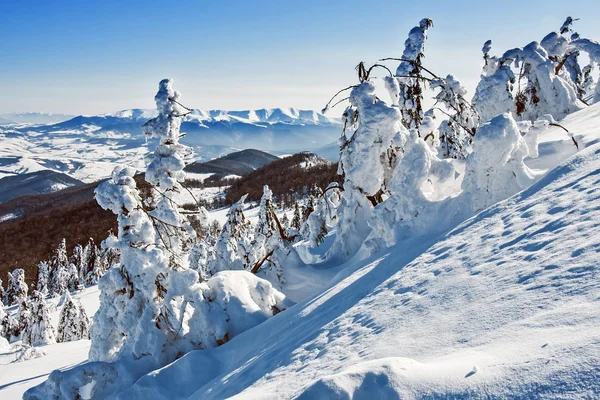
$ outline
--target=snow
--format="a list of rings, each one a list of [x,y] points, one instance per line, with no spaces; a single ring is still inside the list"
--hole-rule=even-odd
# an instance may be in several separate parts
[[[600,322],[597,253],[600,249],[600,237],[596,234],[600,220],[598,179],[600,147],[595,145],[558,167],[532,187],[470,219],[447,234],[413,238],[363,260],[356,258],[347,263],[344,270],[327,290],[282,313],[216,349],[190,353],[174,363],[145,377],[116,398],[128,399],[143,398],[254,398],[362,398],[368,394],[372,398],[467,397],[483,393],[491,397],[517,398],[594,397],[600,395],[597,382],[600,332],[597,327]],[[210,370],[202,367],[211,361]]]
[[[269,306],[281,300],[275,291],[258,299],[250,288],[258,279],[252,276],[240,280],[224,278],[211,290],[222,306],[226,299],[241,298],[244,302],[225,305],[228,315],[235,315],[230,340],[222,346],[188,353],[170,365],[157,370],[151,366],[125,363],[117,367],[119,378],[108,391],[115,391],[115,398],[254,398],[373,398],[472,397],[482,395],[498,398],[592,398],[600,396],[597,383],[600,333],[600,300],[598,256],[600,241],[598,234],[600,191],[599,185],[600,157],[599,133],[600,103],[566,117],[559,123],[568,129],[579,144],[579,153],[565,130],[552,126],[539,132],[539,157],[522,159],[538,180],[542,171],[549,172],[530,188],[485,210],[449,231],[442,222],[439,231],[426,231],[409,238],[400,238],[391,248],[371,254],[363,250],[341,266],[322,259],[337,234],[331,232],[319,248],[311,248],[304,241],[295,245],[303,261],[312,265],[284,265],[286,280],[284,294],[298,304],[267,320]],[[17,355],[9,353],[0,341],[0,398],[19,398],[25,390],[44,381],[53,369],[65,369],[88,360],[89,340],[41,346],[46,356],[12,364]],[[503,127],[504,137],[481,134],[483,148],[506,139],[516,155],[531,145],[526,133],[521,141],[511,122],[492,122]],[[98,290],[95,286],[73,296],[81,301],[90,317],[99,307]],[[252,204],[244,213],[255,224],[260,210]],[[224,222],[227,209],[211,212],[209,218]],[[57,325],[59,311],[54,307],[52,322]],[[95,388],[83,383],[84,392],[92,393]],[[448,201],[435,194],[429,201]],[[466,174],[459,170],[458,185]],[[88,363],[89,371],[93,371],[98,364]],[[246,274],[237,270],[220,274]]]
[[[90,340],[83,340],[72,342],[54,344],[40,347],[46,354],[42,357],[22,362],[12,363],[19,355],[3,347],[0,338],[0,397],[4,399],[12,399],[21,398],[23,393],[28,389],[43,382],[53,370],[69,368],[87,361],[90,344]],[[97,286],[85,289],[73,295],[73,298],[81,302],[88,315],[93,315],[99,307],[99,292]],[[59,296],[48,301],[51,312],[50,317],[54,327],[57,331],[60,309],[55,306],[59,300]]]

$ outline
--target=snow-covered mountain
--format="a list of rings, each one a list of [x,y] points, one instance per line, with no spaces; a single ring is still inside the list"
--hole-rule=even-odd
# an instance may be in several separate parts
[[[257,148],[263,150],[306,150],[322,146],[334,140],[339,134],[339,122],[315,111],[289,108],[234,111],[213,110],[209,111],[195,110],[183,120],[181,131],[188,135],[181,141],[191,146],[210,145],[218,145],[242,148]],[[92,132],[98,135],[114,133],[137,135],[141,133],[141,125],[156,114],[155,110],[132,109],[110,114],[95,116],[79,116],[58,124],[37,128],[37,131],[62,133],[67,131]]]
[[[38,125],[45,124],[52,124],[62,122],[70,119],[74,117],[73,115],[61,114],[48,113],[36,112],[28,112],[24,113],[16,113],[4,114],[0,115],[0,123],[2,123],[1,118],[12,123],[23,124],[34,124]]]
[[[75,117],[63,122],[47,125],[14,125],[0,127],[0,138],[4,146],[0,150],[0,177],[48,169],[63,173],[85,182],[91,182],[108,176],[116,164],[123,163],[140,168],[144,167],[143,159],[148,147],[141,130],[143,124],[155,115],[155,110],[132,109],[104,115]],[[262,109],[249,111],[207,111],[195,110],[186,117],[182,125],[182,132],[187,134],[181,141],[195,149],[194,161],[207,161],[241,149],[250,148],[274,152],[301,151],[321,147],[337,138],[341,129],[338,121],[313,111],[290,109]]]

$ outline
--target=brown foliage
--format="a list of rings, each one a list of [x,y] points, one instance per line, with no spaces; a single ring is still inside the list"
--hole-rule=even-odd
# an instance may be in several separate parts
[[[243,178],[235,181],[227,191],[226,200],[228,204],[233,204],[247,192],[248,196],[247,201],[258,201],[262,198],[264,184],[268,185],[277,200],[287,202],[286,207],[292,207],[288,200],[294,201],[307,195],[315,184],[324,189],[331,182],[342,182],[342,178],[337,173],[337,164],[331,163],[324,163],[308,168],[302,168],[299,164],[315,156],[310,153],[299,153],[276,161],[257,169]]]
[[[103,210],[93,198],[93,191],[98,183],[96,183],[47,194],[22,196],[0,205],[0,216],[13,212],[23,216],[0,223],[0,277],[6,286],[6,273],[20,267],[25,270],[27,284],[34,282],[37,278],[37,267],[40,261],[50,259],[62,238],[66,238],[68,252],[71,253],[74,246],[79,243],[85,245],[91,236],[97,244],[105,239],[110,231],[116,233],[117,224],[115,216],[112,212]]]

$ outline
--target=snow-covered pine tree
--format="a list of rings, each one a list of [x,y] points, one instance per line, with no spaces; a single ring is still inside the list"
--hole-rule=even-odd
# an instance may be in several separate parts
[[[22,332],[22,340],[24,344],[35,346],[45,345],[55,343],[55,335],[53,326],[50,318],[49,311],[42,293],[36,290],[32,292],[29,301],[29,313],[27,325]]]
[[[215,238],[218,237],[221,232],[222,229],[221,226],[217,220],[213,220],[210,224],[209,233],[209,235]]]
[[[484,65],[480,81],[477,86],[472,100],[472,104],[479,116],[482,122],[486,121],[495,116],[507,112],[516,113],[516,108],[513,90],[516,79],[508,60],[502,60],[494,56],[490,56],[492,41],[488,40],[484,44],[482,49],[484,61]]]
[[[9,270],[9,272],[7,272],[7,287],[4,293],[4,301],[3,301],[5,305],[10,306],[12,305],[14,298],[14,294],[13,281],[12,274]]]
[[[60,313],[56,341],[59,342],[66,342],[80,340],[89,338],[89,320],[82,306],[75,302],[69,292],[66,292],[66,298]]]
[[[45,297],[48,293],[49,268],[49,266],[47,261],[43,261],[38,264],[37,290],[38,292],[42,293]]]
[[[600,62],[600,44],[587,38],[583,38],[572,30],[573,19],[569,17],[559,31],[552,32],[544,37],[541,42],[532,42],[524,47],[508,50],[499,58],[488,56],[492,44],[489,40],[484,47],[484,58],[486,62],[484,73],[476,91],[473,103],[483,121],[487,120],[503,112],[511,111],[520,120],[536,121],[544,115],[550,114],[556,119],[560,119],[567,115],[584,107],[583,96],[589,99],[589,92],[584,92],[586,67],[579,65],[579,54],[586,53],[589,57],[591,64]],[[600,90],[596,84],[595,94],[600,98]],[[515,79],[515,72],[511,70],[511,64],[518,73],[518,79]],[[509,104],[510,97],[514,98],[514,105]]]
[[[301,213],[300,211],[300,207],[298,201],[295,201],[294,205],[294,209],[293,218],[291,222],[290,228],[295,230],[299,232],[301,227],[302,221]]]
[[[258,219],[254,233],[254,239],[252,244],[256,255],[254,262],[264,264],[264,259],[268,258],[279,246],[281,238],[275,218],[275,210],[272,198],[272,192],[267,185],[264,185],[259,210]],[[249,266],[257,270],[262,266],[253,265]],[[273,267],[280,268],[280,266],[271,266]]]
[[[345,129],[340,140],[340,149],[339,174],[344,176],[344,192],[338,212],[339,223],[336,238],[326,256],[330,258],[346,259],[354,255],[370,231],[367,221],[374,207],[383,201],[382,195],[385,188],[386,171],[389,167],[389,149],[393,147],[394,137],[402,127],[400,110],[396,107],[390,106],[376,96],[374,83],[368,78],[371,69],[366,70],[361,62],[358,67],[360,83],[352,88],[349,99],[350,106],[344,113]]]
[[[100,307],[94,318],[91,335],[90,359],[108,361],[124,356],[140,357],[148,356],[161,365],[171,361],[182,351],[178,344],[184,333],[181,327],[183,323],[185,308],[189,301],[184,298],[189,288],[197,282],[199,278],[196,272],[181,265],[183,252],[194,232],[175,207],[173,197],[180,188],[179,182],[185,178],[183,157],[188,149],[178,143],[181,119],[184,115],[178,101],[179,94],[172,89],[172,81],[167,79],[160,82],[156,100],[159,115],[145,124],[142,131],[149,137],[159,138],[159,143],[146,170],[146,179],[160,196],[151,212],[146,209],[134,179],[135,169],[118,167],[113,171],[111,179],[99,185],[95,192],[97,201],[101,207],[112,211],[117,215],[119,226],[117,237],[105,244],[120,251],[120,268],[112,267],[100,280]]]
[[[304,209],[302,215],[302,222],[305,223],[308,219],[312,212],[314,211],[316,202],[315,197],[312,192],[306,201]]]
[[[78,285],[85,285],[85,277],[87,273],[87,268],[88,258],[82,245],[78,243],[73,249],[73,251],[70,262],[75,266],[77,270],[78,280]]]
[[[25,281],[25,273],[23,269],[14,269],[11,275],[9,273],[11,279],[9,287],[9,305],[19,304],[23,301],[27,299],[28,291],[28,286]]]
[[[443,105],[447,111],[441,111],[449,117],[440,124],[439,130],[440,156],[446,158],[464,159],[468,154],[468,147],[479,125],[479,117],[476,111],[465,98],[467,91],[453,75],[449,75],[445,78],[436,78],[432,80],[431,85],[432,89],[440,89],[439,93],[435,96],[436,101],[434,108],[439,104]]]
[[[53,296],[62,295],[67,288],[68,270],[68,259],[66,247],[66,240],[63,238],[56,250],[54,255],[50,263],[50,268],[48,288],[49,296]]]
[[[166,342],[166,337],[157,326],[156,319],[159,313],[159,306],[155,300],[157,296],[157,277],[167,269],[168,260],[161,249],[155,246],[157,239],[153,225],[143,206],[134,178],[135,168],[116,167],[109,180],[99,185],[95,191],[97,201],[101,207],[112,211],[117,215],[119,226],[117,240],[109,245],[120,250],[122,259],[121,268],[111,268],[102,278],[99,283],[100,295],[100,307],[95,315],[91,331],[92,341],[90,351],[90,360],[110,361],[124,354],[133,354],[139,357],[145,354],[152,354]],[[154,339],[149,342],[144,339],[145,334]]]
[[[0,304],[0,337],[5,337],[8,341],[9,337],[8,332],[9,328],[8,313],[4,310],[4,305],[1,301]]]
[[[337,221],[336,212],[338,206],[341,198],[341,192],[338,183],[333,182],[328,185],[327,189],[318,196],[314,212],[312,212],[304,226],[303,237],[312,245],[321,245],[329,230],[329,226],[335,225]]]
[[[405,42],[405,48],[402,56],[402,60],[395,73],[397,84],[393,83],[390,78],[386,78],[386,84],[392,88],[390,91],[393,99],[399,107],[401,114],[401,119],[404,126],[409,129],[419,129],[424,117],[422,102],[425,82],[421,79],[422,60],[424,57],[424,47],[427,36],[427,30],[434,25],[430,18],[425,18],[420,21],[419,26],[412,28]]]
[[[90,238],[87,244],[83,247],[82,259],[79,270],[79,279],[85,286],[86,282],[87,276],[90,271],[93,264],[93,249],[95,245],[93,238]]]
[[[250,232],[250,223],[246,218],[243,211],[245,199],[248,195],[244,195],[238,202],[231,206],[227,214],[227,220],[224,225],[218,238],[214,248],[214,258],[208,263],[208,276],[211,276],[218,272],[225,270],[242,270],[253,264],[256,258],[252,251],[251,241],[249,236]]]
[[[87,286],[92,286],[97,284],[99,280],[104,274],[106,272],[106,268],[105,261],[102,256],[102,251],[95,245],[90,246],[90,258],[89,271],[86,277],[85,282]]]
[[[29,300],[30,299],[26,298],[21,300],[18,304],[18,308],[16,316],[17,324],[13,330],[13,335],[19,337],[26,331],[30,320],[30,313],[31,315],[30,309]]]
[[[201,240],[195,244],[190,251],[189,258],[189,267],[199,273],[200,280],[206,280],[209,278],[208,267],[209,264],[214,257],[213,250],[207,241]]]
[[[282,228],[286,231],[289,229],[290,225],[290,220],[286,212],[284,212],[280,222],[281,222]]]
[[[179,143],[182,118],[192,111],[179,104],[180,94],[172,88],[173,80],[165,79],[159,83],[159,89],[155,97],[158,113],[157,117],[146,122],[142,128],[144,134],[150,139],[157,138],[159,142],[153,153],[149,155],[145,179],[155,188],[151,195],[156,199],[154,209],[149,213],[159,235],[159,239],[164,247],[168,250],[171,264],[181,266],[183,262],[183,254],[193,244],[195,233],[188,221],[179,211],[174,202],[174,196],[182,190],[181,182],[185,180],[184,159],[191,155],[192,149]]]
[[[0,304],[5,304],[6,292],[4,288],[2,279],[0,279]]]
[[[72,263],[68,263],[66,271],[65,269],[66,275],[66,285],[68,290],[74,291],[80,288],[81,286],[79,283],[79,273],[78,269],[76,265]]]

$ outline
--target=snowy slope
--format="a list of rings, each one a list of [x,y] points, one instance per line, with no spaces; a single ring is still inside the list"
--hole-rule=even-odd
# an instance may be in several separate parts
[[[576,155],[527,190],[479,214],[441,237],[417,237],[366,260],[352,259],[331,288],[213,350],[192,352],[165,368],[144,377],[118,398],[225,398],[237,395],[241,398],[394,398],[484,395],[491,397],[526,398],[591,398],[600,396],[598,383],[600,343],[600,296],[599,279],[600,226],[600,146],[594,146]]]
[[[0,349],[0,399],[16,399],[21,398],[23,393],[29,388],[43,382],[53,370],[72,367],[87,360],[90,344],[88,340],[70,342],[39,347],[47,354],[42,357],[21,362],[13,362],[18,354]],[[81,302],[90,318],[99,308],[99,293],[98,286],[93,286],[73,295],[74,299]],[[48,301],[50,309],[54,311],[49,314],[56,330],[58,326],[60,307],[56,307],[61,298],[55,298]]]

